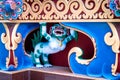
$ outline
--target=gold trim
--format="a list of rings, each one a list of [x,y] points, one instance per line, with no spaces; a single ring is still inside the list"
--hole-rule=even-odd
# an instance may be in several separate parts
[[[8,50],[13,49],[11,50],[15,50],[16,49],[18,45],[17,44],[21,42],[22,38],[22,37],[20,33],[16,33],[16,31],[19,25],[19,23],[15,24],[15,26],[14,26],[11,38],[12,42],[12,46],[10,46],[10,32],[8,28],[7,24],[3,23],[3,25],[6,31],[6,33],[2,33],[1,36],[1,41],[5,44],[5,48]]]
[[[112,69],[113,70],[111,70],[113,75],[117,75],[116,72],[118,64],[118,53],[120,52],[119,48],[120,46],[120,42],[119,38],[118,33],[115,27],[112,23],[108,23],[108,24],[110,27],[112,31],[112,32],[113,33],[109,32],[105,35],[104,40],[107,45],[112,46],[112,49],[115,54],[116,52],[116,57],[115,64],[112,64],[112,67],[111,65]]]
[[[19,23],[17,23],[17,25],[16,23],[12,32],[12,38],[11,36],[13,47],[12,45],[12,50],[15,50],[17,48],[18,44],[19,43],[20,43],[22,39],[22,35],[20,33],[16,33],[17,29],[18,29]]]
[[[10,57],[11,53],[10,52],[12,49],[13,53],[12,51],[13,56],[14,60],[13,58],[15,65],[14,67],[16,68],[18,66],[17,57],[15,57],[14,51],[17,47],[19,42],[20,43],[22,39],[22,37],[20,33],[16,33],[17,29],[19,25],[19,23],[15,24],[14,28],[13,29],[12,34],[10,37],[10,32],[6,23],[3,23],[3,25],[6,31],[6,33],[2,33],[1,36],[1,40],[5,45],[5,47],[8,51],[9,49],[9,55],[6,59],[6,67],[8,68],[9,67]],[[10,42],[11,40],[12,45],[11,47]]]
[[[58,23],[64,27],[71,29],[72,29],[79,32],[84,34],[90,38],[93,43],[94,49],[94,54],[92,58],[90,59],[85,59],[87,60],[82,59],[78,59],[78,55],[79,56],[83,54],[82,50],[78,47],[74,47],[69,51],[68,60],[69,62],[69,59],[70,55],[74,52],[76,52],[76,60],[78,63],[88,65],[95,57],[96,59],[96,44],[95,39],[91,37],[86,33],[82,31],[78,30],[74,28],[68,27],[70,26],[65,26],[64,24]],[[69,65],[70,65],[70,64],[69,63]]]
[[[116,54],[115,64],[113,64],[111,65],[112,69],[112,75],[117,76],[117,73],[116,73],[118,65],[118,54]]]
[[[60,22],[68,21],[73,22],[71,21],[78,22],[94,22],[92,21],[96,22],[97,21],[102,22],[100,21],[105,22],[119,22],[120,20],[119,20],[120,18],[119,17],[115,17],[114,13],[112,13],[112,12],[109,8],[109,0],[57,0],[56,2],[53,0],[42,0],[44,1],[38,0],[23,0],[23,13],[19,16],[17,20],[10,21],[8,20],[4,20],[1,14],[0,17],[0,22],[37,22],[35,21],[40,22],[57,22],[55,21]]]
[[[110,19],[114,18],[114,15],[113,15],[111,10],[108,7],[108,2],[109,4],[108,0],[88,0],[84,1],[80,0],[59,0],[56,2],[55,2],[52,0],[45,0],[42,2],[39,0],[23,0],[23,7],[24,11],[20,17],[19,15],[19,19],[24,20],[72,20],[77,19],[75,20],[86,19],[106,19],[106,18]],[[101,9],[101,12],[98,11]],[[28,3],[32,2],[31,3],[31,4]]]
[[[13,58],[15,64],[14,67],[17,68],[18,64],[17,56],[16,58],[13,50],[13,54],[14,58],[13,56],[14,60]],[[9,50],[9,57],[6,58],[6,67],[9,68],[10,56],[11,55]]]
[[[6,31],[6,33],[2,33],[1,36],[1,41],[5,44],[5,48],[8,50],[10,50],[10,34],[9,30],[7,26],[7,24],[3,23],[3,25]]]
[[[6,23],[34,23],[39,22],[37,23],[42,22],[52,22],[50,23],[59,22],[120,22],[120,19],[78,19],[68,20],[70,19],[64,20],[56,20],[52,19],[54,20],[10,20],[12,21],[8,20],[0,20],[1,23],[5,22]]]
[[[107,45],[112,46],[112,48],[113,52],[118,53],[120,52],[119,47],[120,43],[119,40],[120,42],[119,37],[117,31],[115,27],[112,23],[108,23],[108,24],[110,27],[112,31],[112,33],[110,32],[106,33],[104,40],[105,41]]]
[[[76,60],[79,64],[83,64],[88,65],[92,60],[96,58],[96,54],[94,52],[94,56],[90,59],[79,59],[78,57],[82,55],[83,54],[83,50],[82,52],[81,48],[77,47],[73,47],[69,52],[68,59],[69,62],[70,55],[73,54],[74,51],[76,54]],[[96,47],[95,50],[96,52]]]

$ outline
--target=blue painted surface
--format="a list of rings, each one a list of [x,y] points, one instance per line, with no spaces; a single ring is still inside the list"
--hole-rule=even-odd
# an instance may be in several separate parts
[[[18,63],[19,61],[18,66],[19,64],[18,69],[29,68],[27,67],[32,67],[33,65],[31,57],[30,57],[26,55],[25,55],[23,47],[24,47],[24,41],[29,32],[30,32],[34,29],[40,26],[38,25],[40,24],[34,23],[28,23],[30,24],[24,23],[25,24],[20,24],[18,28],[17,32],[20,32],[22,35],[22,41],[23,42],[19,43],[18,47],[15,51],[16,55],[18,58]],[[28,45],[29,45],[29,44],[28,43]]]
[[[9,50],[8,52],[5,48],[5,46],[1,41],[0,39],[0,69],[5,70],[6,70],[6,57],[8,56]],[[2,24],[0,24],[0,37],[2,33],[5,33],[5,30]]]
[[[97,47],[96,58],[92,61],[91,61],[89,65],[83,65],[78,63],[75,59],[75,53],[71,54],[69,59],[71,69],[74,73],[87,75],[89,76],[98,77],[102,77],[102,76],[108,79],[118,80],[120,77],[118,76],[116,77],[112,76],[111,69],[111,65],[115,63],[115,53],[112,52],[111,46],[107,46],[104,41],[104,37],[107,32],[111,32],[111,30],[108,24],[106,23],[79,23],[77,22],[73,23],[69,23],[65,22],[63,24],[72,28],[74,28],[82,31],[88,34],[89,36],[94,38],[96,42],[96,49]],[[33,65],[31,58],[29,56],[25,55],[23,47],[24,41],[24,40],[29,32],[34,29],[39,27],[39,24],[37,23],[32,23],[26,24],[28,23],[23,23],[21,24],[20,24],[17,30],[17,32],[21,33],[22,37],[22,41],[18,44],[18,48],[15,51],[15,55],[18,59],[18,66],[17,68],[9,67],[11,68],[6,68],[6,57],[8,57],[8,50],[5,49],[5,45],[0,41],[0,66],[1,70],[18,70],[26,68],[32,67]],[[5,30],[2,24],[0,24],[0,36],[3,33],[5,33]],[[86,46],[88,46],[87,44]]]
[[[81,23],[76,23],[78,22],[73,23],[69,23],[65,22],[66,23],[61,23],[64,24],[66,26],[68,26],[82,31],[86,33],[90,36],[94,38],[96,42],[96,46],[97,50],[96,53],[96,57],[95,59],[91,61],[89,65],[83,65],[78,63],[75,59],[76,55],[75,57],[75,53],[74,52],[71,56],[70,54],[69,61],[69,62],[71,69],[74,73],[88,75],[88,76],[97,77],[104,77],[108,79],[114,79],[112,80],[119,79],[120,77],[118,76],[116,77],[112,75],[111,70],[111,65],[115,63],[115,52],[114,54],[111,48],[111,46],[107,46],[104,41],[104,37],[107,32],[111,32],[111,30],[108,24],[106,23],[83,23],[85,22]],[[86,46],[88,46],[87,44]]]
[[[12,66],[11,66],[8,68],[6,68],[6,57],[8,57],[9,53],[9,51],[5,49],[5,46],[1,41],[0,39],[0,69],[3,70],[20,70],[26,68],[32,67],[33,65],[31,58],[32,57],[30,57],[26,55],[25,56],[24,50],[23,46],[24,48],[24,40],[28,33],[32,30],[40,26],[38,25],[40,24],[34,23],[35,24],[29,23],[30,24],[25,23],[27,24],[23,23],[25,24],[20,24],[17,30],[17,34],[18,32],[21,33],[22,37],[22,41],[19,43],[17,48],[14,52],[16,57],[17,57],[18,61],[18,65],[17,68],[15,68]],[[2,24],[0,24],[0,37],[2,33],[6,33],[6,32]]]

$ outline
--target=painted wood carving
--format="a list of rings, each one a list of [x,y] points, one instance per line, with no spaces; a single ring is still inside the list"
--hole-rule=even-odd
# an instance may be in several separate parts
[[[117,35],[118,33],[114,31],[112,31],[116,28],[111,24],[113,23],[107,23],[109,24],[105,23],[62,23],[66,26],[71,26],[71,27],[84,32],[89,35],[89,36],[94,39],[91,40],[93,40],[92,42],[94,46],[94,50],[93,57],[86,59],[82,58],[83,53],[84,55],[84,50],[82,50],[78,47],[74,47],[70,50],[68,58],[70,68],[74,74],[75,73],[82,74],[91,76],[96,77],[101,77],[99,76],[103,77],[102,76],[109,79],[118,79],[120,78],[118,74],[116,73],[119,73],[118,68],[119,58],[118,60],[119,46],[119,37]],[[109,47],[107,44],[112,45],[112,49],[110,45]],[[110,33],[113,33],[113,36],[110,35]],[[94,29],[93,27],[94,25]],[[111,27],[112,25],[112,29]],[[88,46],[87,44],[86,46]]]
[[[3,22],[1,21],[9,22],[9,21],[5,19],[18,19],[15,21],[19,22],[41,22],[45,20],[47,22],[67,22],[65,21],[74,22],[83,22],[81,21],[89,22],[93,22],[97,20],[98,23],[98,21],[101,22],[119,22],[120,17],[119,16],[119,7],[120,3],[119,0],[61,0],[41,0],[1,0],[0,3],[0,21]],[[14,21],[10,21],[13,22],[15,22]],[[6,4],[6,8],[5,6]],[[6,13],[7,11],[7,15]],[[12,5],[13,4],[15,5]]]
[[[66,66],[70,68],[73,73],[81,74],[94,77],[103,77],[107,79],[119,80],[120,78],[120,27],[119,29],[120,23],[120,0],[0,0],[0,37],[1,35],[0,42],[0,69],[10,71],[20,70],[26,68],[36,67],[40,67],[40,68],[44,66],[49,68],[51,66]],[[56,52],[58,54],[52,54]]]
[[[74,38],[76,38],[77,33],[73,30],[70,30],[70,34],[69,34],[67,29],[61,25],[60,24],[56,24],[51,27],[49,31],[51,33],[47,33],[47,28],[46,23],[40,23],[40,29],[41,29],[38,34],[40,35],[37,35],[41,37],[42,38],[43,36],[46,40],[47,41],[42,41],[42,40],[39,42],[36,41],[40,40],[40,38],[37,40],[36,38],[37,36],[32,39],[32,43],[34,48],[34,52],[31,53],[34,63],[36,66],[37,67],[44,67],[42,66],[46,67],[50,67],[52,66],[49,62],[48,56],[50,55],[48,54],[53,54],[63,50],[66,48],[66,44]]]
[[[23,7],[22,9],[23,4],[22,0],[1,0],[0,3],[0,14],[3,18],[4,20],[9,19],[9,20],[16,19],[17,19],[20,14],[22,14],[23,10]]]

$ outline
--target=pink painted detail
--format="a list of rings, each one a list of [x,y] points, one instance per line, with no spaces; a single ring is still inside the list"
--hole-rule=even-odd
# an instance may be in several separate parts
[[[11,15],[16,16],[16,14],[14,13]]]
[[[10,45],[9,45],[11,49],[9,51],[9,55],[6,66],[9,68],[11,65],[15,67],[16,69],[17,65],[17,61],[15,55],[14,50],[12,50],[13,44],[11,40],[12,38],[12,36],[13,28],[15,28],[10,26],[12,25],[8,26],[10,33]],[[8,19],[11,20],[12,20],[12,18]]]
[[[5,16],[8,16],[10,14],[6,13]]]
[[[116,73],[120,73],[120,53],[118,53],[118,64]]]
[[[8,67],[12,65],[15,67],[16,66],[16,62],[14,61],[16,61],[14,56],[14,52],[15,51],[11,50],[9,52],[9,59],[8,57],[9,61],[7,65]]]
[[[4,4],[3,3],[3,1],[0,1],[0,5]]]
[[[119,9],[120,7],[120,0],[116,0],[114,1],[117,5],[117,9]]]
[[[0,12],[4,11],[2,10],[4,9],[0,8]]]
[[[20,9],[18,7],[17,12],[20,12]]]
[[[11,21],[14,19],[10,18],[8,19]]]
[[[17,2],[17,5],[21,4],[19,3],[21,2]]]
[[[9,3],[12,10],[15,10],[16,8],[16,4],[14,0],[7,0],[6,3]]]
[[[15,10],[16,8],[16,4],[17,3],[13,2],[11,4],[11,9]]]

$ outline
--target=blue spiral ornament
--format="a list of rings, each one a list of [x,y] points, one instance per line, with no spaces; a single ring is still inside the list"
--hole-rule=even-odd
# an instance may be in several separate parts
[[[14,19],[14,20],[18,18],[19,15],[23,12],[23,8],[22,7],[23,3],[22,0],[0,0],[0,15],[6,20],[7,19],[11,20]]]
[[[118,1],[120,0],[110,0],[109,7],[113,12],[114,13],[116,17],[120,17],[120,9],[118,7],[120,2]]]

